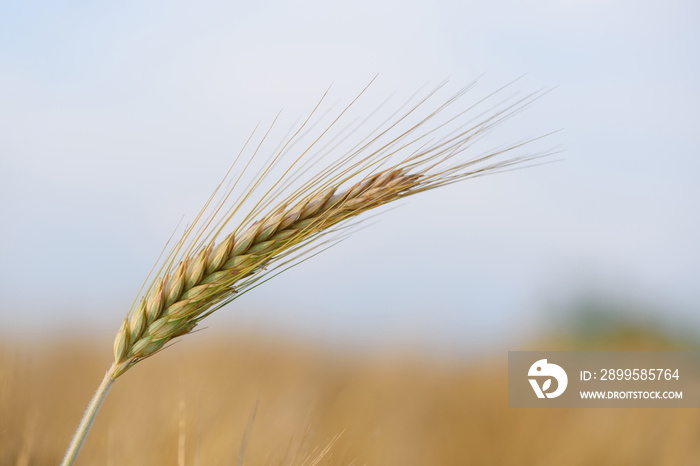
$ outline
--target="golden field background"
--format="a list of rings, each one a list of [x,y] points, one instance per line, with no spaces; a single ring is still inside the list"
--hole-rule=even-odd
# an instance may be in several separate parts
[[[507,402],[506,350],[497,358],[470,358],[471,362],[420,357],[407,351],[387,351],[383,354],[353,355],[319,346],[232,333],[226,337],[208,330],[210,334],[179,343],[128,371],[112,388],[76,464],[82,465],[237,465],[244,447],[243,465],[697,465],[700,461],[700,415],[695,409],[508,409]],[[0,344],[0,466],[57,465],[85,407],[111,360],[107,341],[65,340],[33,346]],[[549,341],[532,349],[671,349],[674,344],[659,336],[629,330],[585,344],[571,340]]]

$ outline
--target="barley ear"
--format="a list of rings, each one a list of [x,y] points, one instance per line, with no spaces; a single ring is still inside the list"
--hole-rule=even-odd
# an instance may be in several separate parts
[[[89,405],[62,464],[72,465],[98,410],[112,383],[136,364],[160,351],[176,339],[194,331],[201,320],[260,284],[311,256],[319,248],[323,249],[347,227],[355,224],[363,213],[410,196],[471,178],[500,171],[546,154],[528,155],[506,159],[502,156],[533,141],[522,142],[470,158],[467,154],[473,140],[527,107],[543,93],[536,93],[494,105],[493,109],[479,115],[481,122],[471,118],[465,110],[450,115],[450,109],[465,94],[467,87],[431,109],[426,109],[437,89],[414,104],[405,106],[346,153],[341,153],[329,163],[322,161],[327,147],[336,147],[334,138],[344,136],[341,130],[334,136],[330,136],[340,118],[354,103],[349,104],[316,139],[281,171],[276,171],[302,135],[314,127],[313,118],[318,106],[257,174],[236,202],[234,192],[251,162],[243,162],[242,171],[236,176],[229,170],[193,223],[154,269],[153,280],[147,280],[128,315],[119,328],[113,344],[114,361]],[[497,91],[468,109],[495,98]],[[250,158],[255,157],[267,136],[267,132]],[[218,192],[224,186],[231,186],[230,190]]]

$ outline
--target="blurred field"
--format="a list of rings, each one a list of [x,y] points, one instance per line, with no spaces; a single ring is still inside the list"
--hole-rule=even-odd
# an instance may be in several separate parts
[[[508,409],[507,404],[506,353],[501,359],[467,363],[426,360],[405,353],[370,356],[350,356],[322,348],[236,335],[225,338],[214,335],[181,343],[134,368],[114,385],[79,458],[78,465],[236,465],[245,445],[245,465],[654,465],[700,465],[700,418],[697,410],[622,410],[618,409],[542,410]],[[111,360],[109,342],[61,341],[34,348],[0,344],[0,465],[56,465],[59,461],[84,408]],[[614,341],[626,348],[665,349],[669,343],[633,334]]]

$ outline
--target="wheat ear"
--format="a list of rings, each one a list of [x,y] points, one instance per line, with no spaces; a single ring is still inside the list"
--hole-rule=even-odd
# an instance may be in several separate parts
[[[454,162],[456,156],[462,154],[477,137],[522,109],[539,96],[538,92],[496,108],[472,126],[462,124],[440,138],[429,140],[431,136],[465,115],[463,111],[431,127],[425,127],[464,94],[466,88],[392,137],[389,133],[423,108],[436,90],[362,141],[350,151],[310,176],[308,166],[302,169],[303,161],[318,163],[309,149],[304,150],[257,200],[232,232],[223,233],[225,227],[235,216],[287,153],[318,107],[253,181],[238,203],[227,210],[227,201],[241,178],[241,174],[214,210],[205,216],[213,196],[163,261],[158,273],[120,327],[114,342],[114,361],[88,408],[62,465],[73,464],[102,401],[113,382],[137,363],[161,350],[174,339],[191,332],[202,319],[258,284],[263,277],[299,260],[324,241],[329,233],[337,232],[365,212],[417,193],[503,169],[541,155],[537,154],[492,161],[496,157],[520,147],[525,143],[516,144],[466,160]],[[304,175],[308,180],[300,186],[289,188]],[[337,119],[310,146],[314,148]]]

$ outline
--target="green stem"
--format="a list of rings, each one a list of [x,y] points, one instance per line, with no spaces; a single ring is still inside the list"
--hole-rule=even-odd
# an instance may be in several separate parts
[[[74,436],[63,460],[60,466],[71,466],[73,465],[100,408],[110,388],[114,381],[112,375],[114,368],[114,364],[107,372],[96,392],[89,404],[86,411]]]

